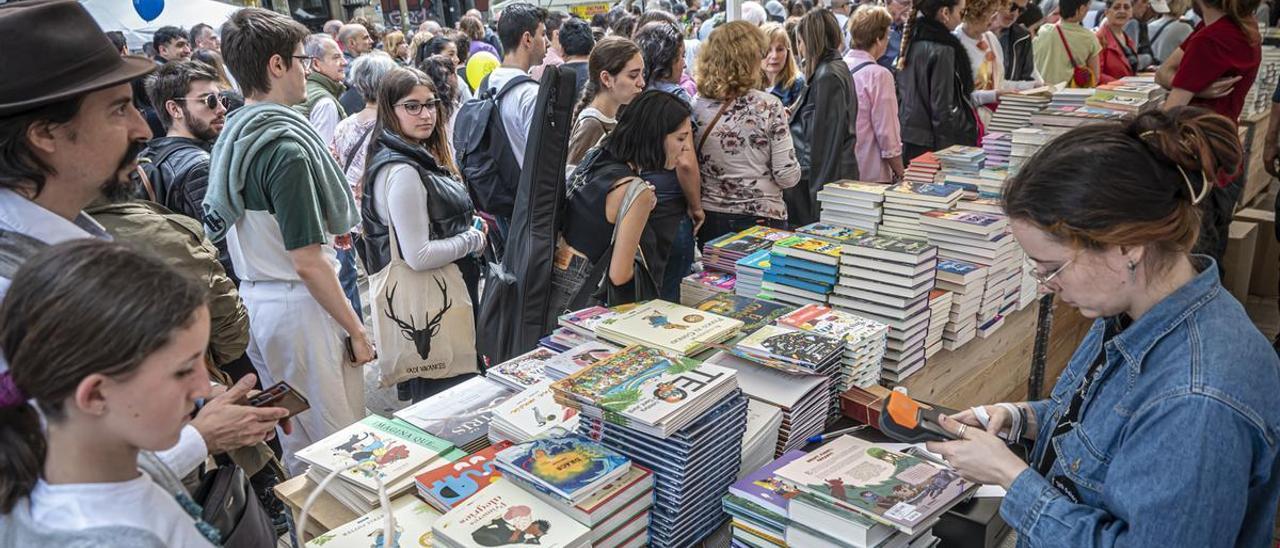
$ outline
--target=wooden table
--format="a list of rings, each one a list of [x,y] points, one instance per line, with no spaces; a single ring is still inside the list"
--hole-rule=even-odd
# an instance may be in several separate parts
[[[340,503],[331,495],[324,493],[319,496],[311,508],[307,531],[303,533],[300,542],[304,542],[355,519],[359,516]],[[280,483],[274,487],[276,495],[290,509],[295,525],[300,524],[300,511],[307,498],[318,485],[303,474]]]

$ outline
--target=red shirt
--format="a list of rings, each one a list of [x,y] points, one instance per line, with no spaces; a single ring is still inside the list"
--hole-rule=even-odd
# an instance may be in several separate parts
[[[1241,27],[1225,17],[1208,26],[1200,23],[1181,45],[1183,57],[1172,83],[1173,87],[1196,93],[1202,90],[1216,80],[1225,77],[1242,76],[1229,95],[1215,99],[1192,98],[1191,105],[1208,108],[1234,121],[1238,120],[1248,93],[1257,75],[1261,59],[1260,44],[1251,42]]]

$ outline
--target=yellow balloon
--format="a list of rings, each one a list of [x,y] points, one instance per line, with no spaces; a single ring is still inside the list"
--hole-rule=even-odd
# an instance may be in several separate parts
[[[482,80],[500,65],[499,59],[489,52],[481,51],[472,55],[467,61],[465,72],[467,82],[473,92],[476,92]]]

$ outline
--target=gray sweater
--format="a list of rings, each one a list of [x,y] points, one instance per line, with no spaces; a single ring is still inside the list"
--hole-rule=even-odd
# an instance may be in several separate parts
[[[65,530],[49,528],[35,522],[32,518],[29,498],[18,502],[12,512],[6,515],[0,515],[0,548],[13,548],[43,546],[55,546],[63,548],[96,548],[107,546],[114,548],[166,548],[162,540],[152,533],[144,529],[121,526],[100,527],[80,530]]]

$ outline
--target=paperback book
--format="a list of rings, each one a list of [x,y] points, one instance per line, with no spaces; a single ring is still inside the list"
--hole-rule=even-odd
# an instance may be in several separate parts
[[[597,443],[573,434],[536,440],[512,446],[497,454],[497,466],[509,479],[555,497],[569,505],[579,504],[616,478],[627,473],[631,464],[629,459]]]
[[[565,514],[546,504],[510,482],[500,479],[442,516],[433,525],[434,538],[438,545],[456,547],[521,545],[529,544],[550,547],[576,548],[590,545],[590,530]]]
[[[417,475],[414,479],[418,493],[423,499],[440,512],[448,511],[501,477],[501,473],[494,465],[494,458],[498,452],[512,446],[510,441],[499,441],[491,446],[447,464],[430,469]]]

